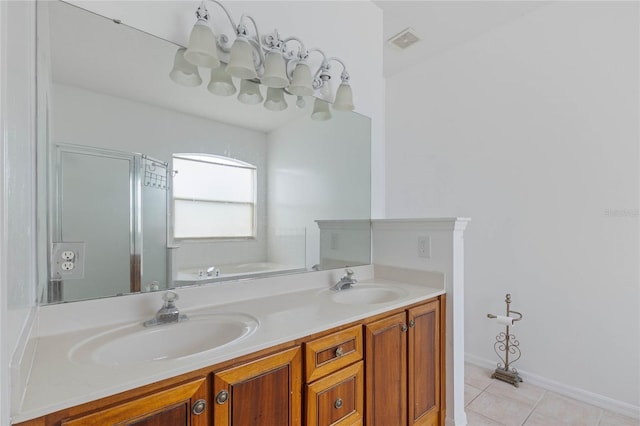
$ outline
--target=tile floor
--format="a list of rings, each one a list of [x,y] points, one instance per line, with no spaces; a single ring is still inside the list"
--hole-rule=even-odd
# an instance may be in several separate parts
[[[563,426],[567,425],[584,426],[640,426],[640,420],[622,416],[585,403],[569,398],[523,382],[518,389],[507,383],[489,378],[492,371],[470,364],[465,364],[465,409],[469,426]]]

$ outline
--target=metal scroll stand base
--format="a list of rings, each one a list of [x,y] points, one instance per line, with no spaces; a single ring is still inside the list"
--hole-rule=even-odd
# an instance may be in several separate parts
[[[491,377],[511,384],[517,387],[523,381],[518,372],[515,368],[510,368],[511,364],[518,360],[521,356],[521,352],[519,348],[519,342],[514,335],[510,333],[510,326],[506,325],[506,332],[502,332],[497,335],[494,345],[494,350],[502,362],[498,363],[497,367]],[[510,310],[511,295],[506,293],[506,316],[512,319],[511,323],[514,324],[522,319],[522,314],[516,311]],[[487,314],[487,318],[497,318],[497,315]],[[519,315],[514,319],[510,314]]]

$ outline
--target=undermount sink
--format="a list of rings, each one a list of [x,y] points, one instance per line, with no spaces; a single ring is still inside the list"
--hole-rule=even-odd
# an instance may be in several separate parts
[[[145,327],[141,323],[119,327],[86,339],[73,347],[69,353],[70,359],[76,362],[115,366],[141,363],[166,359],[179,359],[214,350],[246,338],[258,329],[258,319],[242,313],[188,314],[188,320],[177,323]]]
[[[332,300],[337,303],[346,304],[375,304],[391,302],[404,296],[408,293],[405,290],[388,286],[378,285],[357,284],[352,287],[338,292],[334,292],[332,296]]]

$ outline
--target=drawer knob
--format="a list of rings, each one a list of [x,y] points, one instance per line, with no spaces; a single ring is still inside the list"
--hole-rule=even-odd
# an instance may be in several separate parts
[[[409,322],[409,327],[413,328],[414,326],[415,328],[415,322],[412,318]]]
[[[206,407],[206,401],[203,399],[199,399],[193,404],[192,409],[192,413],[195,415],[199,415],[203,413]]]
[[[408,328],[406,324],[402,324],[401,326],[401,330],[402,332],[406,332],[408,329]]]
[[[336,358],[337,357],[341,357],[344,353],[344,349],[342,347],[338,347],[335,351]]]
[[[219,392],[216,397],[216,403],[221,405],[225,403],[228,400],[229,396],[228,392],[224,390],[223,390]]]
[[[343,400],[340,398],[339,398],[335,401],[334,405],[337,410],[343,406]]]

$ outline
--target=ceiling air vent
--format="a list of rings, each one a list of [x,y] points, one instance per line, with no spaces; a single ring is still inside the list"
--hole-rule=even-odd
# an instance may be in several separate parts
[[[421,40],[420,39],[415,32],[415,30],[409,27],[392,37],[388,39],[389,43],[401,49],[405,49],[410,46]]]

